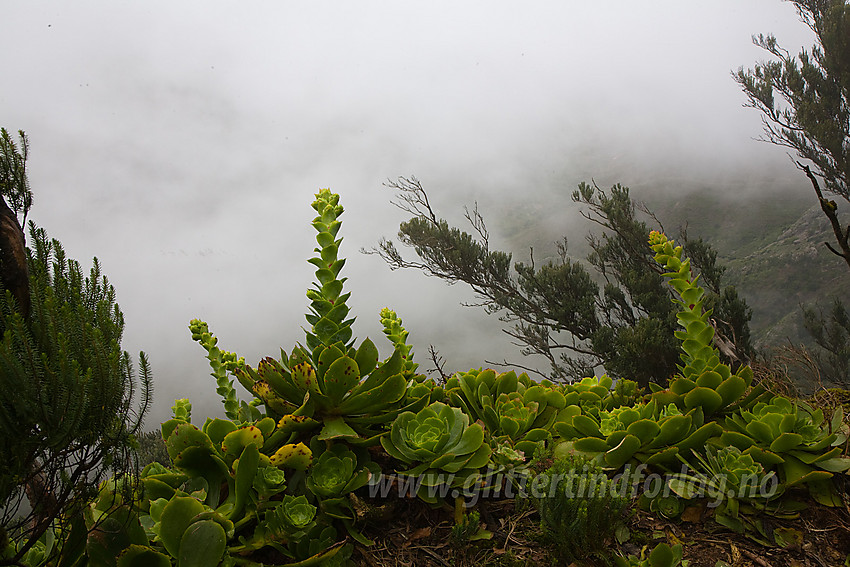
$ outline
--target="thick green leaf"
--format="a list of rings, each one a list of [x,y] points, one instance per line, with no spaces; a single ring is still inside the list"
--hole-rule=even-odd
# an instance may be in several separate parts
[[[287,444],[280,448],[271,456],[270,461],[271,465],[280,468],[292,468],[298,470],[305,470],[312,463],[312,452],[305,444],[300,442],[296,444]]]
[[[226,546],[226,535],[223,527],[215,521],[209,520],[203,520],[192,523],[186,530],[181,540],[178,558],[178,567],[213,567],[219,564],[224,554]]]
[[[842,507],[844,503],[840,495],[837,491],[831,478],[825,478],[818,480],[811,480],[806,483],[810,494],[814,500],[823,505],[831,507]]]
[[[774,433],[768,424],[761,421],[754,420],[747,424],[746,428],[746,432],[750,435],[757,441],[762,444],[769,446],[774,440]]]
[[[642,444],[640,440],[635,436],[630,434],[625,436],[619,444],[605,453],[604,458],[607,465],[613,468],[617,469],[621,467],[633,457],[635,453],[639,450]]]
[[[478,469],[485,466],[489,461],[492,451],[489,445],[483,443],[466,462],[465,468]]]
[[[381,383],[368,390],[364,387],[369,380],[363,382],[353,390],[351,395],[341,402],[337,408],[339,414],[350,415],[377,414],[382,411],[387,417],[378,421],[389,421],[394,418],[385,411],[393,406],[403,398],[407,388],[407,382],[401,374],[396,374],[386,379]]]
[[[659,424],[659,430],[657,435],[648,446],[651,449],[663,447],[673,444],[683,439],[689,433],[692,426],[692,417],[683,415],[672,415],[662,420]]]
[[[584,437],[575,441],[573,445],[576,450],[588,453],[601,453],[606,452],[611,448],[606,440],[596,437]]]
[[[811,466],[806,464],[794,457],[788,456],[780,466],[784,477],[785,486],[789,488],[796,485],[831,479],[833,475],[829,472],[825,471],[816,470]]]
[[[134,544],[125,549],[117,559],[117,567],[171,567],[172,563],[168,556],[162,554],[147,546]]]
[[[727,406],[739,400],[747,388],[747,384],[745,380],[739,376],[735,375],[732,375],[717,386],[716,391],[721,397],[723,401],[723,405]]]
[[[259,447],[255,444],[248,444],[243,450],[236,466],[236,470],[234,488],[235,492],[234,507],[228,517],[230,519],[238,518],[247,501],[249,492],[253,484],[258,468],[260,458]]]
[[[698,386],[686,394],[684,398],[685,404],[688,409],[699,406],[703,408],[704,414],[707,416],[712,414],[720,408],[723,404],[723,399],[715,390],[704,387]]]
[[[720,386],[723,380],[720,374],[712,370],[709,370],[702,373],[696,380],[697,386],[704,387],[715,390]]]
[[[144,488],[144,492],[145,498],[152,501],[161,498],[170,499],[175,494],[176,488],[156,478],[144,478],[142,481]],[[185,475],[182,475],[185,479]]]
[[[448,449],[453,453],[457,455],[468,455],[478,450],[482,446],[484,439],[484,432],[482,427],[477,423],[469,426],[464,430],[460,439],[454,446]]]
[[[312,366],[307,362],[303,362],[293,366],[291,372],[292,379],[295,385],[303,392],[311,392],[311,394],[321,394],[318,384],[316,373]],[[295,356],[294,351],[292,356]]]
[[[696,383],[692,380],[683,377],[679,377],[674,379],[670,383],[670,390],[674,393],[680,396],[683,396],[692,390],[697,387]]]
[[[844,457],[837,457],[829,459],[821,460],[816,463],[818,467],[831,472],[836,473],[845,472],[850,470],[850,458]]]
[[[652,466],[669,467],[681,464],[677,457],[679,453],[679,449],[676,445],[665,448],[661,451],[651,455],[649,455],[644,458],[642,453],[637,453],[635,456],[648,465]]]
[[[366,376],[376,368],[379,357],[379,351],[370,339],[366,338],[358,348],[354,357],[355,360],[360,371],[361,376]]]
[[[690,456],[691,451],[696,448],[705,445],[709,438],[719,434],[723,429],[715,422],[710,422],[705,424],[685,439],[678,443],[679,453],[685,456]]]
[[[216,418],[209,418],[204,425],[203,430],[214,444],[221,444],[227,434],[236,430],[237,426],[233,421]]]
[[[169,456],[173,459],[188,447],[199,447],[203,448],[211,453],[214,451],[213,443],[207,435],[197,427],[189,423],[182,422],[177,424],[170,434],[166,439],[166,445]],[[162,427],[165,428],[165,423]]]
[[[628,433],[636,437],[640,440],[642,445],[650,442],[660,433],[661,429],[659,425],[654,421],[647,419],[641,419],[630,424],[627,429]]]
[[[724,431],[721,435],[721,442],[725,445],[731,445],[743,451],[751,447],[755,444],[755,440],[751,437],[742,433],[735,431]]]
[[[649,556],[649,563],[651,567],[674,567],[674,556],[670,546],[665,543],[659,543],[652,551]]]
[[[317,438],[324,441],[326,440],[346,438],[356,438],[360,436],[345,422],[344,418],[337,416],[324,418],[324,425]]]
[[[582,414],[573,417],[572,426],[577,430],[586,436],[590,436],[602,438],[604,437],[600,430],[598,425],[595,420],[586,415]]]
[[[517,392],[517,374],[513,371],[509,371],[498,375],[495,381],[495,397],[505,393]],[[534,401],[540,401],[539,399]]]
[[[325,348],[319,347],[316,369],[319,387],[322,391],[327,394],[325,382],[325,375],[333,363],[344,355],[343,350],[338,346],[334,344],[329,346],[321,345]]]
[[[324,377],[324,383],[325,393],[334,405],[338,405],[349,391],[360,382],[360,372],[355,360],[346,356],[341,356],[335,360],[325,372]]]
[[[784,462],[784,458],[779,455],[770,451],[765,450],[757,446],[753,445],[750,448],[743,450],[743,454],[749,455],[767,469],[770,469],[776,465]]]
[[[235,458],[242,454],[245,447],[249,445],[254,445],[258,447],[262,447],[265,441],[262,431],[257,427],[250,425],[231,432],[225,436],[222,442],[222,448],[227,455]]]
[[[803,437],[796,433],[783,433],[770,444],[770,450],[774,452],[781,453],[786,452],[798,447],[802,443]]]
[[[174,557],[179,557],[180,543],[184,533],[191,523],[193,518],[204,511],[204,507],[196,498],[176,496],[167,503],[162,512],[160,523],[161,523],[159,536],[166,550]]]

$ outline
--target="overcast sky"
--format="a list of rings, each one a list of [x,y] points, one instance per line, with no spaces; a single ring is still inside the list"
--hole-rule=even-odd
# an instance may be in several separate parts
[[[636,186],[701,181],[727,187],[730,180],[797,176],[782,150],[753,140],[761,131],[759,114],[741,106],[745,99],[729,73],[767,56],[751,44],[751,34],[773,32],[792,53],[813,42],[790,3],[772,0],[541,2],[360,2],[4,2],[0,30],[5,46],[0,52],[0,126],[27,131],[31,141],[30,178],[36,200],[30,216],[87,267],[97,255],[115,288],[126,319],[125,349],[149,353],[155,374],[156,403],[148,428],[168,417],[174,397],[191,397],[198,419],[221,411],[202,349],[192,342],[186,326],[194,316],[207,320],[225,349],[237,351],[252,364],[301,340],[312,268],[306,261],[315,245],[310,204],[319,187],[332,187],[346,208],[341,232],[357,337],[371,336],[386,357],[390,350],[381,335],[377,312],[388,305],[405,321],[420,364],[427,367],[427,346],[435,343],[454,370],[482,365],[485,358],[521,360],[492,319],[459,305],[470,293],[414,273],[391,272],[378,258],[357,252],[396,232],[405,214],[391,206],[383,180],[411,174],[421,178],[440,214],[460,223],[462,205],[477,199],[485,216],[517,203],[564,203],[577,182],[587,180]],[[577,217],[565,211],[565,231]]]

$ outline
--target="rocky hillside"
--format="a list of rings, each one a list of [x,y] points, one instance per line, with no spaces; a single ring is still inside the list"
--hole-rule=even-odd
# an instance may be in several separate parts
[[[632,188],[632,198],[645,202],[662,223],[665,231],[675,238],[685,227],[690,237],[702,237],[712,243],[727,268],[727,281],[737,287],[753,309],[751,328],[757,345],[765,346],[807,342],[807,334],[802,325],[802,305],[830,305],[834,297],[846,298],[850,304],[850,271],[841,259],[829,252],[823,243],[833,238],[828,224],[811,194],[800,188],[746,187],[739,191],[732,187],[703,189],[685,186],[676,192],[645,188]],[[568,236],[570,256],[583,259],[588,251],[584,236],[590,231],[598,231],[599,227],[581,218],[576,205],[563,195],[558,202],[511,204],[487,218],[488,225],[497,236],[492,243],[494,247],[513,251],[515,260],[527,262],[529,246],[533,246],[535,260],[539,262],[554,257],[554,241]],[[850,206],[844,206],[849,211],[845,218],[850,219]]]
[[[713,243],[728,270],[727,279],[736,286],[754,310],[751,326],[758,345],[762,346],[806,342],[808,336],[802,326],[802,305],[816,305],[829,306],[834,297],[850,298],[850,272],[844,262],[825,248],[824,243],[833,239],[829,225],[810,195],[782,195],[771,201],[754,198],[730,200],[706,197],[657,209],[660,216],[680,224],[687,223],[690,236],[700,236]]]

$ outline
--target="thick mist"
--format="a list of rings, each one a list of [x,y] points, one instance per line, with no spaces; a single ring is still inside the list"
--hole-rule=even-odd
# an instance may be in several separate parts
[[[36,200],[29,217],[63,242],[69,255],[86,265],[97,255],[115,288],[126,319],[125,349],[148,352],[155,372],[156,400],[148,421],[150,429],[167,417],[173,398],[190,396],[198,417],[222,411],[201,348],[191,341],[186,325],[195,316],[208,321],[222,348],[239,352],[252,364],[301,340],[312,268],[306,261],[315,245],[310,204],[318,187],[329,187],[342,195],[345,271],[357,337],[370,336],[387,355],[377,315],[387,305],[403,319],[422,369],[428,368],[427,345],[434,344],[454,371],[505,358],[543,367],[543,362],[523,360],[493,318],[459,304],[474,299],[469,291],[413,272],[391,272],[379,258],[357,252],[395,234],[405,214],[392,206],[384,179],[415,174],[430,193],[437,213],[460,225],[463,205],[478,201],[498,247],[509,241],[499,233],[498,218],[535,209],[554,237],[582,235],[590,228],[570,205],[569,194],[579,181],[630,185],[636,193],[698,186],[735,193],[793,179],[798,173],[780,149],[752,140],[762,131],[758,113],[741,107],[745,99],[729,72],[767,57],[751,43],[751,34],[773,32],[792,53],[813,40],[790,4],[776,0],[728,0],[702,4],[654,0],[641,2],[515,4],[506,2],[401,4],[377,2],[237,5],[220,2],[73,3],[7,3],[0,30],[7,46],[0,54],[4,88],[0,92],[0,126],[25,130],[31,139],[30,178]]]

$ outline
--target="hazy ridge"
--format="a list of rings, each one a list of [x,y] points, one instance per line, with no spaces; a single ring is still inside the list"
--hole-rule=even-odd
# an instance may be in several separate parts
[[[666,232],[677,238],[684,227],[690,237],[702,237],[714,246],[722,263],[727,267],[726,282],[735,285],[753,309],[751,328],[757,346],[776,346],[781,344],[808,342],[808,336],[802,325],[802,305],[829,306],[835,297],[850,299],[850,274],[842,260],[828,251],[823,243],[833,239],[828,222],[823,216],[813,194],[800,187],[790,187],[764,182],[740,187],[707,188],[678,185],[675,193],[657,188],[631,188],[632,197],[654,212]],[[583,260],[588,250],[584,235],[591,231],[598,234],[600,228],[581,217],[578,206],[565,200],[555,206],[540,203],[506,207],[489,223],[499,237],[493,244],[513,251],[515,261],[527,261],[529,247],[534,247],[535,261],[553,258],[555,241],[564,236],[568,237],[570,257]]]

